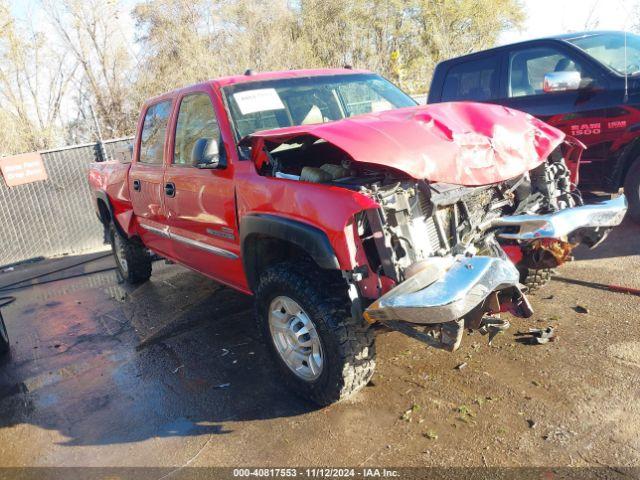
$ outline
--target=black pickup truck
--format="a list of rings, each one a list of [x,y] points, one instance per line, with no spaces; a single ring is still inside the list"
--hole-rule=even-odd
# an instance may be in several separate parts
[[[622,186],[628,199],[630,215],[640,223],[640,36],[612,31],[593,31],[568,34],[511,44],[443,61],[436,66],[429,93],[428,103],[471,100],[499,104],[527,112],[562,130],[583,142],[589,148],[583,153],[580,171],[580,183],[582,187],[616,193]]]

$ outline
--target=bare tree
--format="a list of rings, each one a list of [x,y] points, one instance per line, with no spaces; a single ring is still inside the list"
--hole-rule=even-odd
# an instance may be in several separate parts
[[[31,24],[19,25],[11,15],[7,2],[3,1],[0,4],[0,18],[6,19],[4,26],[0,31],[0,103],[3,113],[3,132],[4,140],[1,154],[12,153],[22,150],[35,150],[45,148],[54,143],[57,133],[61,128],[61,109],[76,68],[76,64],[62,62],[60,53],[50,48],[41,32],[36,31]]]
[[[88,101],[92,102],[105,134],[109,136],[120,136],[130,133],[133,129],[133,107],[130,101],[131,76],[133,60],[119,25],[121,9],[117,2],[106,2],[99,0],[64,0],[60,1],[44,0],[43,5],[65,48],[78,63],[80,72],[76,79],[77,90],[80,94],[75,103],[81,107]],[[86,87],[86,92],[81,90]]]

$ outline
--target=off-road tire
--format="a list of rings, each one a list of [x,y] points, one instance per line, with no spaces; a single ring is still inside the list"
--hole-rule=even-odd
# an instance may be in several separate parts
[[[628,214],[636,223],[640,223],[640,159],[636,159],[627,172],[624,183],[624,193],[627,199],[629,207],[628,210]]]
[[[262,338],[267,345],[286,385],[295,393],[319,405],[323,406],[345,399],[366,385],[374,373],[375,365],[375,353],[374,332],[364,320],[351,318],[350,304],[347,294],[346,283],[340,278],[335,279],[315,266],[304,263],[283,262],[270,267],[262,273],[255,294],[255,315]],[[286,296],[294,300],[304,311],[313,323],[320,338],[323,355],[323,367],[319,377],[312,381],[303,380],[291,371],[279,354],[273,341],[269,326],[269,307],[273,299],[279,296]]]
[[[9,353],[10,347],[10,343],[9,338],[4,320],[0,310],[0,356],[3,356]],[[0,309],[3,307],[8,305],[14,301],[16,297],[0,297]]]
[[[146,281],[150,278],[152,270],[152,261],[151,256],[146,248],[140,243],[124,237],[115,227],[112,222],[109,229],[109,237],[117,269],[121,278],[126,282],[134,285],[142,283]],[[126,263],[126,267],[121,263],[122,258]]]
[[[529,292],[535,292],[549,283],[554,272],[552,268],[534,269],[523,267],[519,268],[520,276],[520,282],[526,286]]]
[[[6,326],[1,314],[0,315],[0,356],[3,356],[9,352],[10,347],[9,338],[7,332]]]

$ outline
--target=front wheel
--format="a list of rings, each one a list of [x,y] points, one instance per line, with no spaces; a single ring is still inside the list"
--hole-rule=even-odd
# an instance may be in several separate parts
[[[635,222],[640,223],[640,159],[637,159],[631,166],[625,177],[624,188],[624,193],[627,199],[629,207],[628,212],[629,215]]]
[[[271,267],[263,273],[256,291],[256,316],[260,330],[266,341],[285,383],[295,392],[319,405],[327,405],[350,396],[368,383],[375,369],[375,348],[373,330],[361,319],[351,318],[346,286],[324,280],[324,275],[316,269],[306,268],[294,263],[285,262]]]
[[[109,230],[110,241],[118,272],[122,279],[131,284],[139,284],[149,279],[152,271],[152,262],[150,254],[142,244],[121,235],[112,223]]]

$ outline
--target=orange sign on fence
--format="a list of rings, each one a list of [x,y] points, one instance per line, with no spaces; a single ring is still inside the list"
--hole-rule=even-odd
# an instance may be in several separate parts
[[[38,152],[33,152],[18,155],[0,158],[0,170],[8,187],[11,187],[28,183],[45,180],[48,178],[42,158]]]

